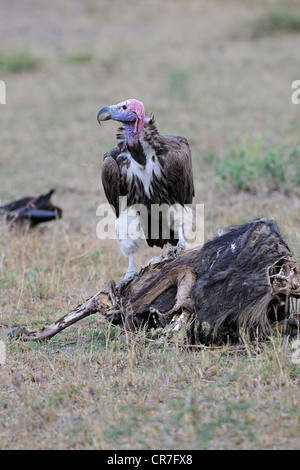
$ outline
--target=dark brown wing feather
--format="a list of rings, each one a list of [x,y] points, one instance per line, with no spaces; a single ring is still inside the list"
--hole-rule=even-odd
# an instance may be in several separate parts
[[[164,136],[166,155],[165,153],[164,172],[171,192],[175,202],[176,202],[182,205],[187,204],[192,204],[194,193],[192,162],[191,154],[188,142],[186,138],[178,136]]]
[[[105,194],[108,201],[114,208],[116,213],[116,217],[119,218],[119,207],[120,185],[120,172],[119,167],[116,161],[116,158],[120,151],[118,147],[115,147],[109,151],[105,153],[103,162],[102,167],[101,178],[102,176],[102,182]]]
[[[166,135],[162,136],[163,142],[163,151],[159,159],[161,165],[162,165],[165,178],[164,186],[168,193],[168,198],[164,201],[160,201],[163,203],[173,204],[178,203],[182,205],[188,204],[192,204],[194,195],[193,175],[191,153],[187,139],[183,137]],[[149,246],[158,246],[162,248],[165,244],[169,243],[174,246],[179,242],[173,230],[170,230],[168,238],[161,230],[159,240],[148,238],[147,242]],[[166,213],[160,213],[158,223],[161,229],[163,220],[166,216]],[[154,222],[149,216],[148,225],[148,229]]]

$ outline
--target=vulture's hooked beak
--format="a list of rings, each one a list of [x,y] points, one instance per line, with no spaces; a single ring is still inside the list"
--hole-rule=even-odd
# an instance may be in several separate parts
[[[124,123],[135,122],[136,118],[136,113],[130,109],[129,110],[127,105],[121,103],[121,104],[103,107],[99,112],[97,118],[97,119],[100,125],[102,121],[110,120],[111,119],[117,121],[123,122]]]
[[[110,106],[106,106],[108,107],[103,107],[99,112],[97,116],[97,121],[98,119],[99,124],[103,121],[109,120],[112,119],[112,110]]]

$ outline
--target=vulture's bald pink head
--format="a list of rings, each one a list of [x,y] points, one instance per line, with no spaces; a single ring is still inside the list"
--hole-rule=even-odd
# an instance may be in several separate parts
[[[145,112],[143,104],[139,101],[135,99],[129,99],[116,105],[108,106],[101,109],[98,114],[97,119],[99,123],[110,119],[123,122],[125,124],[125,128],[128,142],[131,146],[138,141],[140,134],[145,122]]]

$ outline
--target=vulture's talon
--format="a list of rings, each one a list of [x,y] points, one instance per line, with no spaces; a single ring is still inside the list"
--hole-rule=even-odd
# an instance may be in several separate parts
[[[132,272],[126,273],[126,274],[122,280],[120,281],[119,285],[116,289],[117,296],[120,298],[120,297],[124,296],[124,290],[129,283],[137,277],[139,278],[141,277],[139,273],[135,271],[136,272]]]

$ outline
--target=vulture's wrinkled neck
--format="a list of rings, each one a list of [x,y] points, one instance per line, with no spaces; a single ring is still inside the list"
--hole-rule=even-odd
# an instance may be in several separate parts
[[[135,145],[138,142],[139,138],[139,133],[135,132],[135,123],[133,122],[129,122],[131,123],[126,123],[125,127],[125,131],[128,144],[131,146]]]

